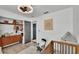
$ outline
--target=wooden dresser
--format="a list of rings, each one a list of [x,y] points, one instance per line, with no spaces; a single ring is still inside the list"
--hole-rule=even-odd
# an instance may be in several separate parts
[[[0,39],[0,46],[2,47],[6,45],[12,44],[13,43],[18,42],[22,40],[22,36],[20,35],[12,35],[14,36],[9,36],[1,38]]]

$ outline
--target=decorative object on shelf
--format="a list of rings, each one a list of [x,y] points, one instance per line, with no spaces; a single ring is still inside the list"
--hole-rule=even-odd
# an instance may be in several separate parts
[[[19,5],[18,7],[18,11],[25,14],[29,14],[33,12],[33,9],[31,5]]]
[[[53,30],[53,19],[50,17],[48,17],[48,18],[44,20],[44,30]]]
[[[8,23],[8,21],[6,20],[4,20],[4,23]]]
[[[0,20],[0,24],[4,24],[11,25],[16,25],[23,26],[23,21],[20,20],[16,21],[18,20],[14,20],[8,19],[7,18],[5,19]]]
[[[13,23],[13,20],[9,19],[8,22],[9,23]]]
[[[23,26],[19,26],[19,30],[22,31],[23,31]]]
[[[13,20],[13,24],[16,24],[16,20]]]

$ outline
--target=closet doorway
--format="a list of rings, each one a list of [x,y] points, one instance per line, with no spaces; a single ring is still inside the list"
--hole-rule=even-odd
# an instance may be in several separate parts
[[[33,40],[36,40],[36,24],[37,23],[33,24]]]

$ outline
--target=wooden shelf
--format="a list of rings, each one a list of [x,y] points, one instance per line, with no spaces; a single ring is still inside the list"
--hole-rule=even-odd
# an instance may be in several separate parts
[[[0,22],[0,24],[4,24],[13,25],[22,25],[24,24],[19,24],[7,23]]]

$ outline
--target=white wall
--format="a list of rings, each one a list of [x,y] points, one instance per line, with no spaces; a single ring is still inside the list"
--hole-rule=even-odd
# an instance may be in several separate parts
[[[74,34],[79,36],[79,6],[74,6],[73,9],[74,15],[73,13],[73,17],[74,25],[73,23],[74,29]]]
[[[0,35],[2,35],[6,33],[14,33],[14,29],[13,31],[14,26],[13,25],[1,24],[0,25]]]
[[[24,17],[21,15],[8,11],[4,10],[5,9],[0,9],[0,16],[1,16],[14,19],[20,20],[31,21],[31,18]]]
[[[48,40],[57,40],[61,38],[64,34],[65,33],[68,31],[72,33],[73,33],[73,8],[69,8],[67,9],[61,10],[56,12],[44,15],[36,18],[37,22],[37,41],[40,42],[41,38],[46,38]],[[48,17],[52,17],[53,19],[53,30],[49,31],[45,31],[44,28],[44,22],[43,24],[44,20]]]
[[[74,6],[73,9],[73,24],[74,28],[73,26],[74,31],[74,35],[75,35],[79,43],[79,6]]]

